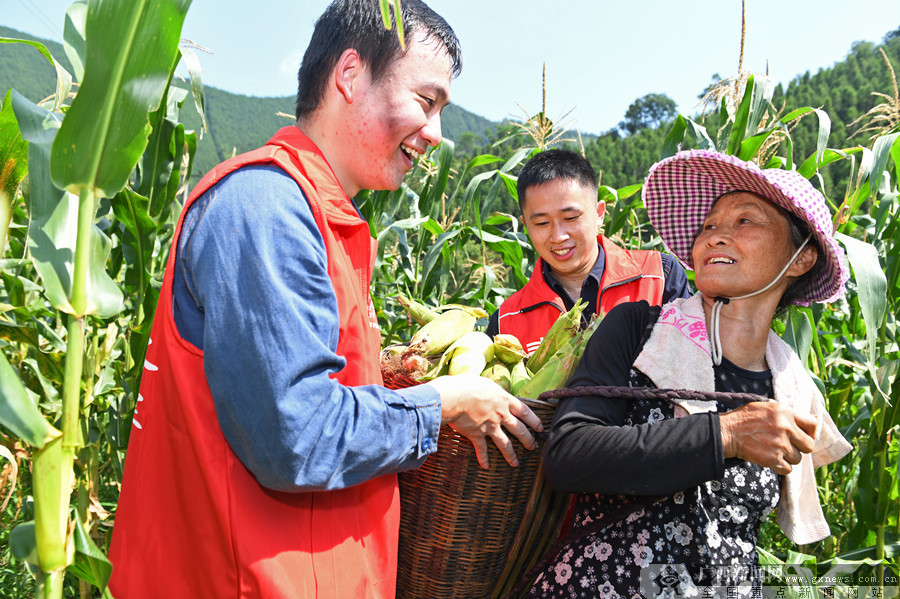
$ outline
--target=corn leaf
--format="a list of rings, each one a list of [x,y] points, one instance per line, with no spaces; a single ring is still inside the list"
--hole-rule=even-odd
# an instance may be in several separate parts
[[[39,448],[43,447],[47,441],[60,436],[60,432],[49,424],[29,396],[16,371],[9,363],[5,355],[0,352],[0,423],[14,434],[34,447]]]
[[[106,589],[112,572],[112,564],[104,554],[96,545],[91,538],[76,509],[75,514],[74,540],[75,554],[73,564],[68,567],[67,571],[94,586],[98,587],[102,594]]]
[[[192,48],[185,46],[181,48],[181,56],[188,70],[190,79],[191,89],[195,107],[200,117],[201,121],[200,137],[202,140],[202,134],[208,130],[208,126],[206,118],[205,94],[203,89],[202,78],[202,70],[201,65],[196,53]],[[176,88],[169,88],[169,93],[174,92]]]
[[[695,143],[699,149],[712,150],[716,149],[715,144],[711,138],[710,138],[706,128],[687,117],[685,120],[687,131],[692,137]]]
[[[812,325],[807,310],[794,306],[791,307],[782,337],[794,350],[798,355],[803,363],[806,363],[812,343]]]
[[[78,197],[58,189],[50,181],[50,155],[62,117],[30,102],[13,90],[12,102],[23,137],[29,144],[28,154],[30,190],[28,197],[31,219],[28,245],[32,260],[44,284],[47,296],[55,308],[70,314],[76,314],[70,302],[77,230]],[[92,226],[90,238],[90,257],[87,278],[87,304],[84,313],[107,317],[117,314],[121,309],[123,302],[122,292],[106,272],[105,267],[110,249],[110,240],[96,226]]]
[[[873,147],[874,161],[872,168],[869,174],[870,184],[870,194],[873,198],[879,187],[889,161],[892,157],[893,147],[900,138],[900,133],[895,133],[887,135],[880,136],[876,141]]]
[[[54,59],[49,51],[43,44],[34,41],[0,37],[0,43],[20,43],[34,47],[47,59],[57,72],[57,85],[53,103],[53,109],[58,110],[71,89],[72,83],[72,75]]]
[[[76,0],[67,8],[64,29],[64,50],[72,66],[75,79],[80,82],[84,80],[85,34],[85,23],[87,15],[88,0]]]
[[[141,179],[136,191],[150,200],[149,213],[155,221],[165,220],[169,208],[174,200],[181,177],[181,165],[185,150],[184,137],[184,126],[177,121],[179,111],[187,97],[187,91],[169,87],[158,110],[150,113],[150,123],[153,129],[141,160]]]
[[[391,0],[380,0],[380,9],[383,23],[385,28],[389,30],[392,28],[392,21],[390,16],[390,12]]]
[[[150,131],[147,113],[157,109],[177,57],[181,28],[190,0],[136,0],[126,3],[92,0],[88,6],[85,29],[85,76],[53,146],[50,175],[56,186],[76,194],[86,189],[101,197],[111,197],[124,187],[146,144]]]
[[[878,252],[875,246],[837,232],[834,236],[844,245],[857,284],[858,298],[866,328],[867,349],[866,362],[874,383],[878,385],[878,378],[875,372],[878,333],[885,316],[887,301],[887,281],[885,273],[880,264]]]
[[[830,149],[826,148],[823,152],[822,157],[818,160],[816,154],[813,154],[798,167],[797,172],[808,179],[813,176],[817,169],[817,161],[819,168],[837,161],[847,159],[853,154],[860,152],[862,148]]]
[[[745,92],[739,107],[734,116],[734,122],[729,139],[726,154],[738,155],[744,139],[757,133],[759,125],[768,109],[774,90],[772,82],[768,77],[752,75],[748,79]]]
[[[442,200],[446,193],[455,147],[454,143],[448,139],[443,139],[440,145],[432,152],[431,157],[435,164],[437,172],[429,178],[427,186],[420,196],[420,202],[426,212],[434,219],[439,219],[443,205]]]
[[[685,116],[679,115],[672,126],[664,141],[663,148],[660,157],[661,160],[672,156],[676,154],[680,148],[683,142],[686,130]]]
[[[12,554],[20,561],[37,566],[37,548],[33,520],[16,525],[10,532],[9,537],[9,544]]]

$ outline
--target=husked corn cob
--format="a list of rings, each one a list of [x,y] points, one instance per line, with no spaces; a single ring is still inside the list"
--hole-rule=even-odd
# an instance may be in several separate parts
[[[526,367],[524,361],[519,361],[510,367],[510,393],[517,395],[524,384],[530,380],[531,376]]]
[[[577,336],[580,329],[582,311],[585,306],[580,297],[571,310],[560,315],[542,340],[536,351],[528,357],[526,365],[531,373],[536,374],[557,351],[568,344]]]
[[[488,361],[492,360],[494,352],[492,340],[485,333],[474,331],[463,336],[447,349],[445,356],[449,361],[449,375],[469,373],[480,375],[485,368]]]
[[[440,314],[420,328],[413,336],[410,342],[410,348],[418,351],[427,357],[441,353],[464,335],[474,330],[476,318],[463,310],[450,310]]]
[[[498,334],[494,336],[494,346],[495,356],[508,365],[512,365],[523,360],[527,355],[517,337],[509,334]]]
[[[489,363],[481,373],[481,377],[489,378],[495,382],[508,392],[511,392],[511,375],[509,367],[501,361],[496,358]]]

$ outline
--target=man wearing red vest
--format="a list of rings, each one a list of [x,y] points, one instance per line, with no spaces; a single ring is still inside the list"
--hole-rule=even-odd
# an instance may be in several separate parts
[[[589,162],[579,154],[567,150],[553,149],[536,154],[523,168],[518,176],[517,189],[522,221],[539,256],[529,282],[505,301],[491,317],[487,331],[490,335],[505,333],[515,335],[528,353],[533,352],[560,314],[570,309],[579,297],[585,302],[583,325],[595,314],[604,314],[617,304],[630,301],[646,300],[652,305],[659,305],[679,297],[690,297],[691,291],[684,268],[672,256],[653,251],[624,250],[599,232],[606,206],[597,200],[598,191],[596,174]]]
[[[282,128],[264,147],[221,163],[194,188],[177,226],[154,321],[130,441],[110,552],[114,568],[110,588],[118,599],[162,597],[385,598],[394,597],[399,516],[397,472],[419,466],[436,448],[439,426],[445,422],[471,439],[484,467],[488,441],[495,442],[511,465],[518,463],[507,431],[534,448],[527,426],[540,430],[540,420],[522,403],[482,376],[442,377],[430,383],[398,392],[383,388],[378,360],[380,335],[369,293],[375,244],[351,197],[362,189],[397,189],[418,156],[441,141],[440,114],[449,101],[449,83],[460,67],[459,43],[447,23],[419,0],[403,0],[407,47],[400,49],[395,30],[385,30],[377,0],[335,0],[320,18],[300,68],[296,126]]]

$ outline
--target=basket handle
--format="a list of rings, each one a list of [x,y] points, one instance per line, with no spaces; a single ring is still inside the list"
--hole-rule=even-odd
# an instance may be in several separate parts
[[[659,399],[668,401],[685,400],[715,401],[727,404],[742,404],[752,402],[766,402],[771,400],[763,396],[750,393],[724,392],[711,392],[681,389],[663,389],[652,387],[603,386],[577,386],[557,389],[544,392],[538,396],[538,401],[556,400],[567,398],[585,396],[595,396],[607,398],[623,397],[637,399]]]

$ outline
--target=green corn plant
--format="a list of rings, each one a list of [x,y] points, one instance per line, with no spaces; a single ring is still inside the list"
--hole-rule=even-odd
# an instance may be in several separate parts
[[[37,106],[12,90],[3,106],[3,113],[14,112],[22,142],[2,140],[6,162],[27,141],[27,162],[17,163],[29,173],[25,197],[30,231],[25,241],[32,268],[52,309],[66,322],[65,334],[55,340],[62,356],[61,385],[51,424],[40,412],[20,376],[4,357],[0,361],[3,389],[0,423],[32,447],[32,481],[34,497],[34,521],[21,524],[10,533],[10,544],[18,558],[33,564],[40,597],[61,597],[66,569],[104,591],[112,568],[86,531],[86,487],[79,485],[79,509],[72,518],[71,496],[75,481],[75,459],[80,455],[87,477],[96,477],[97,454],[85,450],[85,437],[97,423],[96,419],[82,420],[88,405],[111,387],[109,361],[116,354],[116,325],[112,325],[91,336],[91,321],[110,321],[124,308],[124,293],[107,271],[111,248],[110,237],[97,224],[115,222],[120,229],[111,231],[125,239],[121,245],[138,251],[140,265],[125,271],[135,273],[139,307],[144,305],[143,291],[150,287],[146,270],[152,245],[149,224],[137,193],[126,189],[142,156],[142,190],[155,201],[156,217],[166,212],[177,183],[160,176],[164,153],[156,153],[156,164],[143,156],[152,132],[157,140],[152,148],[168,147],[172,132],[159,127],[167,110],[166,93],[179,56],[178,43],[189,0],[147,0],[123,4],[93,0],[75,3],[69,11],[65,42],[82,85],[63,117],[59,101],[50,106]],[[171,161],[181,163],[186,143],[182,126],[180,147]],[[96,366],[104,377],[95,384]],[[57,395],[51,380],[45,383]],[[38,376],[49,373],[39,367]]]

